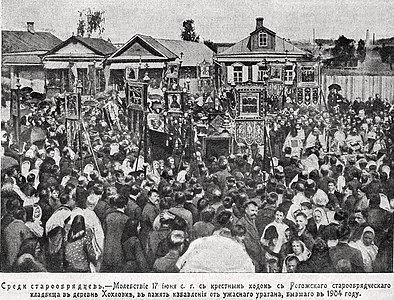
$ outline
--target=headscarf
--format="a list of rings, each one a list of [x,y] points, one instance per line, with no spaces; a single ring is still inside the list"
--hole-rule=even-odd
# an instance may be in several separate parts
[[[288,254],[290,255],[287,255],[283,262],[282,271],[282,273],[288,273],[287,264],[288,260],[293,257],[299,258],[297,256],[293,254]]]
[[[295,217],[296,213],[301,211],[301,205],[293,204],[290,207],[286,216],[286,218],[294,223],[296,223]]]
[[[275,221],[273,221],[273,222],[267,225],[264,230],[261,239],[261,241],[263,241],[266,231],[269,227],[274,226],[278,234],[277,242],[274,249],[273,248],[273,252],[278,253],[279,253],[282,246],[286,241],[286,237],[285,232],[288,227],[287,225],[283,223],[279,223]]]
[[[365,234],[365,233],[369,232],[373,234],[373,238],[375,238],[375,232],[373,228],[369,226],[368,226],[364,228],[364,229],[360,239],[355,242],[350,242],[349,245],[350,246],[357,249],[361,252],[363,260],[364,266],[364,270],[367,272],[372,272],[372,268],[373,262],[375,261],[378,251],[378,247],[374,244],[373,240],[371,244],[372,245],[366,246],[363,242],[363,238]]]
[[[329,220],[328,219],[327,214],[323,208],[319,207],[318,207],[314,209],[312,213],[313,217],[318,213],[322,214],[321,215],[321,219],[320,223],[316,223],[316,220],[315,222],[318,229],[321,225],[325,225],[325,226],[329,224]]]
[[[311,252],[301,240],[294,240],[300,243],[303,248],[303,252],[301,254],[297,255],[293,253],[288,254],[284,260],[283,262],[282,269],[282,273],[287,273],[287,268],[286,263],[290,257],[297,257],[300,262],[303,261],[305,261],[309,259],[311,255]],[[291,242],[291,243],[292,244],[294,241]]]
[[[42,211],[41,207],[37,204],[35,204],[31,207],[32,219],[34,221],[29,221],[25,223],[25,224],[35,236],[40,238],[42,237],[44,232],[44,228],[42,226],[41,219],[42,215]],[[34,216],[36,211],[37,212],[38,212],[37,216]],[[30,207],[28,206],[25,208],[27,209]]]

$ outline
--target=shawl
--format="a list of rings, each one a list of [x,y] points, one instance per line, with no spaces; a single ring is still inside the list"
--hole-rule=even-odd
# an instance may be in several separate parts
[[[378,251],[378,247],[372,241],[372,245],[366,246],[363,242],[363,238],[365,233],[370,232],[374,235],[372,236],[375,237],[375,232],[372,227],[368,226],[364,228],[363,233],[360,239],[355,242],[350,242],[349,245],[350,246],[357,249],[361,252],[363,260],[364,266],[364,270],[367,272],[372,272],[372,267],[377,255]]]

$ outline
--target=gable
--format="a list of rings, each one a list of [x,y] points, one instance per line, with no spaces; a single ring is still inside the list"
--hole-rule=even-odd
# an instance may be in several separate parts
[[[132,56],[137,57],[142,56],[168,58],[177,57],[157,41],[151,37],[139,35],[136,35],[130,39],[126,44],[115,52],[109,59],[112,59]]]
[[[147,48],[151,48],[143,45],[138,41],[136,41],[136,42],[129,46],[129,48],[119,55],[119,57],[124,56],[161,56],[157,53],[158,52],[151,49],[147,49]]]
[[[250,43],[249,47],[251,51],[254,51],[275,50],[275,33],[269,30],[264,27],[261,28],[251,33]],[[262,37],[264,42],[262,45],[261,41]]]
[[[96,53],[84,45],[79,42],[73,43],[75,42],[70,42],[72,43],[67,44],[56,51],[53,54],[96,54]]]

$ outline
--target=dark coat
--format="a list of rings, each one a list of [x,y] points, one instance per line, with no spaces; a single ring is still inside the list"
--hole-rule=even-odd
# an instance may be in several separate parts
[[[324,239],[325,240],[327,240],[326,231],[326,225],[320,225],[318,229],[316,223],[313,218],[312,218],[308,220],[307,229],[315,240],[317,238],[315,237],[320,237]]]
[[[142,215],[142,211],[141,207],[137,204],[135,200],[129,197],[127,206],[125,210],[126,215],[128,215],[131,219],[136,220],[141,220]]]
[[[9,267],[13,266],[18,254],[21,245],[24,240],[28,238],[33,237],[33,235],[29,228],[26,226],[22,220],[16,219],[10,223],[4,230],[4,241],[7,259],[7,266]]]
[[[159,214],[159,210],[155,205],[150,202],[148,202],[144,207],[141,217],[141,228],[139,236],[142,246],[145,250],[147,242],[147,241],[149,234],[153,229],[153,223],[155,219]]]
[[[256,271],[260,271],[264,263],[264,255],[262,246],[260,243],[260,236],[254,221],[250,219],[246,216],[245,216],[238,220],[237,224],[242,226],[246,229],[246,233],[244,241],[245,247],[247,252],[255,264],[256,268]]]
[[[328,251],[323,252],[319,252],[315,251],[314,253],[313,251],[311,256],[308,260],[300,262],[300,263],[297,267],[297,273],[330,273],[335,272],[335,270],[330,257]]]
[[[140,242],[137,237],[133,236],[123,242],[122,247],[124,256],[126,262],[123,269],[123,272],[132,273],[139,273],[148,272],[149,270],[148,264],[143,250]]]
[[[122,247],[121,240],[125,224],[129,218],[126,214],[116,209],[111,209],[113,210],[109,211],[104,221],[103,227],[105,235],[104,251],[103,258],[102,271],[107,272],[119,272],[123,269],[126,258],[124,255]]]
[[[276,208],[274,204],[273,205],[267,204],[264,208],[260,209],[256,217],[255,224],[259,234],[260,238],[266,226],[274,221],[275,217],[275,212]]]
[[[337,245],[329,250],[329,254],[334,267],[336,267],[338,262],[338,261],[343,260],[341,259],[348,260],[351,264],[352,268],[352,272],[357,273],[363,273],[364,271],[364,266],[361,252],[358,250],[350,246],[346,243],[339,242]]]
[[[389,227],[390,226],[391,218],[393,217],[391,213],[379,207],[375,208],[369,208],[368,211],[368,222],[371,227],[375,230],[375,244],[379,247],[383,239],[384,233]]]

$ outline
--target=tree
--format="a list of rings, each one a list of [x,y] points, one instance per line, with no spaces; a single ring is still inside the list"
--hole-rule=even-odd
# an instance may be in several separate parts
[[[359,61],[364,62],[366,55],[366,50],[365,41],[361,39],[360,39],[358,43],[357,50],[357,56],[359,60]]]
[[[105,11],[101,11],[101,10],[94,11],[89,8],[82,11],[79,11],[79,19],[77,27],[77,36],[84,37],[86,36],[90,38],[93,33],[98,33],[98,36],[101,36],[105,29],[104,26],[105,22],[105,18],[104,15]]]
[[[380,49],[379,47],[379,52],[381,57],[381,61],[384,63],[388,63],[390,65],[390,69],[393,70],[394,56],[394,46],[386,46],[384,43]]]
[[[209,40],[204,40],[204,44],[208,47],[213,51],[216,53],[217,53],[217,47],[214,43],[213,41]]]
[[[334,65],[338,65],[345,66],[352,62],[355,58],[355,47],[354,45],[355,41],[351,39],[349,39],[342,35],[335,41],[335,45],[333,49],[332,48],[332,53],[334,57],[333,60]]]
[[[181,32],[181,38],[186,41],[199,42],[199,40],[200,36],[196,34],[195,30],[194,21],[193,19],[189,19],[184,21],[183,22],[183,28]]]

